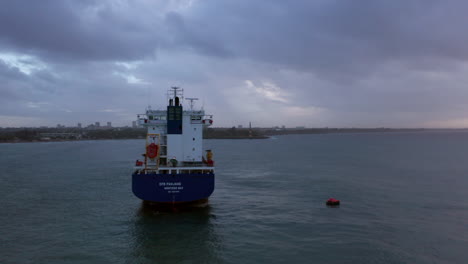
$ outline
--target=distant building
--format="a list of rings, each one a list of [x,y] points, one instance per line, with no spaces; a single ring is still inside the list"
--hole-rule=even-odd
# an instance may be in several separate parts
[[[238,128],[241,129],[244,127],[242,125],[238,125]]]
[[[99,128],[100,126],[100,122],[95,122],[95,127]]]
[[[136,128],[137,126],[137,121],[132,121],[132,128]]]
[[[82,128],[82,124],[81,123],[77,123],[77,127],[80,128]]]
[[[282,129],[286,129],[285,125],[282,125]]]
[[[108,128],[112,127],[111,122],[107,122],[107,127],[110,127]]]

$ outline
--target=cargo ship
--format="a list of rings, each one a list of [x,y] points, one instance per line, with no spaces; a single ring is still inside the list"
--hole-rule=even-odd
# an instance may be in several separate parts
[[[184,99],[183,89],[173,86],[167,93],[167,110],[152,110],[149,106],[144,114],[138,114],[138,125],[147,129],[145,148],[142,159],[137,159],[132,176],[132,190],[135,196],[146,202],[160,204],[183,204],[207,202],[215,187],[215,170],[212,150],[203,150],[203,128],[213,125],[213,116],[205,114],[203,108],[197,110],[193,108],[197,98],[184,98],[190,102],[190,110],[184,110],[182,103]]]

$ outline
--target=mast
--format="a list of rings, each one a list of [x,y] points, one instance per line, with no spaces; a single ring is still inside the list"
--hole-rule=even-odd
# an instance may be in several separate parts
[[[194,101],[199,99],[197,98],[185,98],[185,99],[190,101],[190,110],[193,111]]]

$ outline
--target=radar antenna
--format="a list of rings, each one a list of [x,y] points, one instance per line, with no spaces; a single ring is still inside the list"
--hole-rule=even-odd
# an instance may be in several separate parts
[[[190,101],[190,110],[193,110],[194,102],[196,100],[198,100],[198,98],[185,98],[185,99]]]
[[[167,97],[168,101],[170,99],[174,100],[175,105],[177,106],[179,104],[175,102],[175,101],[179,102],[179,100],[183,100],[184,98],[183,93],[184,89],[181,88],[176,86],[172,86],[167,92]]]

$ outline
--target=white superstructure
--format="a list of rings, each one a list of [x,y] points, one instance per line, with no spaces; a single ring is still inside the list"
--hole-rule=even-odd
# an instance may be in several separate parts
[[[145,114],[138,115],[138,121],[139,125],[147,128],[147,139],[146,146],[156,147],[157,151],[157,157],[150,159],[146,153],[144,167],[148,170],[160,170],[171,169],[174,167],[195,167],[204,166],[204,162],[203,139],[203,128],[212,124],[212,115],[206,115],[204,109],[194,109],[194,102],[197,98],[188,98],[190,101],[190,110],[184,110],[182,104],[183,94],[183,90],[177,87],[173,87],[168,93],[168,100],[169,104],[166,111],[147,109]]]

